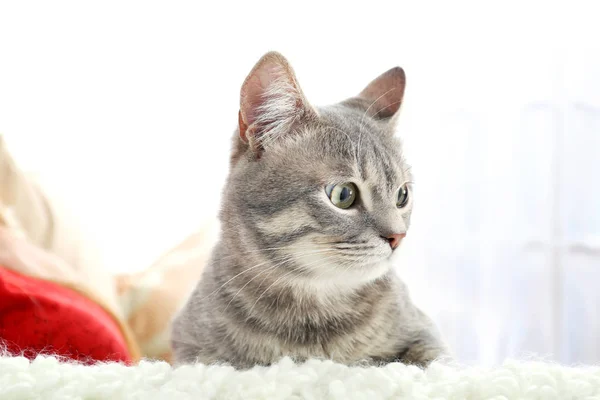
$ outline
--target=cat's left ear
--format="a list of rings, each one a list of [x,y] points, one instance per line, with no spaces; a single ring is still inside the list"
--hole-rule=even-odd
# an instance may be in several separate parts
[[[364,100],[366,114],[376,119],[384,120],[393,118],[398,112],[401,106],[404,94],[406,79],[404,71],[401,67],[395,67],[382,74],[375,79],[360,93],[358,97]]]
[[[250,146],[252,150],[259,154],[270,144],[284,136],[290,134],[294,127],[304,118],[316,116],[316,112],[307,101],[298,83],[292,68],[286,59],[280,54],[276,52],[269,52],[260,59],[249,74],[242,86],[241,93],[239,119],[239,134],[241,139]]]

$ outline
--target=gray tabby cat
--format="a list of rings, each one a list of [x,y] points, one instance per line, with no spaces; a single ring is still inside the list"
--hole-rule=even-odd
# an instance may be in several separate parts
[[[392,135],[404,92],[405,74],[399,66],[389,70],[370,83],[358,96],[331,106],[316,108],[307,103],[288,61],[278,53],[272,52],[262,57],[242,85],[239,127],[234,136],[230,173],[224,190],[221,214],[222,233],[200,282],[174,322],[172,340],[175,362],[179,364],[198,361],[204,363],[224,362],[240,368],[269,364],[286,355],[300,361],[309,358],[325,358],[348,364],[366,361],[372,363],[399,361],[423,366],[446,353],[433,322],[411,303],[407,290],[392,269],[393,259],[408,228],[412,208],[411,177],[402,155],[400,142]]]

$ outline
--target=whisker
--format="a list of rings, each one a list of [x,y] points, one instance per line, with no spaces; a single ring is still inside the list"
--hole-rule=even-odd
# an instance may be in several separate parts
[[[228,280],[224,283],[217,289],[212,292],[201,299],[201,301],[205,300],[211,296],[215,294],[225,287],[225,286],[236,278],[243,274],[263,265],[267,264],[271,262],[276,262],[286,258],[290,255],[285,254],[274,259],[264,261],[251,267],[245,269]],[[316,249],[316,250],[308,246],[306,247],[310,249],[310,253],[308,251],[307,254],[312,253],[317,254],[321,252],[327,251],[327,249]],[[292,248],[291,246],[281,247],[282,248]],[[226,258],[224,256],[221,260]],[[261,251],[260,249],[255,251]]]
[[[222,289],[229,283],[241,275],[250,271],[258,267],[268,263],[273,260],[268,260],[261,263],[255,265],[251,267],[245,269],[228,280],[224,283],[217,289],[212,292],[201,299],[201,301],[203,301],[207,299],[211,296],[217,293]]]
[[[370,110],[376,103],[378,101],[392,91],[396,89],[397,88],[391,88],[376,99],[372,102],[362,115],[359,126],[359,134],[358,149],[359,153],[361,151],[362,143],[362,137],[365,126],[365,117]],[[377,115],[380,111],[381,113],[381,110],[376,114],[374,115]],[[361,158],[357,157],[357,160]]]
[[[397,104],[401,104],[402,102],[402,100],[394,102],[393,102],[387,105],[376,112],[373,116],[376,116],[381,112],[387,108],[393,105]],[[389,91],[385,93],[389,93]]]
[[[219,257],[220,260],[227,259],[240,256],[238,254],[249,254],[265,252],[269,252],[279,250],[294,250],[299,248],[302,249],[304,248],[312,250],[313,246],[305,245],[304,246],[300,245],[288,245],[286,246],[277,247],[261,248],[257,248],[257,249],[241,251],[238,253],[227,256]]]
[[[283,275],[277,279],[264,291],[261,294],[254,303],[248,312],[249,317],[252,313],[252,311],[257,304],[267,291],[277,283],[283,279],[284,278],[290,275],[295,272],[296,272],[294,268],[292,270]],[[310,264],[311,265],[317,264],[319,262],[325,261],[323,260],[318,260]]]
[[[236,292],[223,311],[223,313],[227,310],[230,305],[244,288],[248,286],[253,280],[257,278],[264,273],[268,271],[272,271],[276,268],[282,265],[291,260],[292,259],[287,259],[279,263],[275,264],[272,266],[262,271],[247,282]]]
[[[343,130],[336,127],[330,127],[336,131],[340,132],[346,136],[348,140],[352,147],[352,151],[354,156],[354,160],[357,165],[358,163],[357,152],[357,148],[356,146],[350,137],[347,132],[343,131]]]
[[[289,262],[294,260],[294,255],[289,254],[282,257],[282,261],[278,262],[271,266],[260,272],[248,281],[237,291],[233,297],[228,303],[226,307],[223,312],[227,310],[227,309],[231,303],[243,289],[249,285],[252,281],[268,271],[273,271],[277,268],[282,266]],[[325,253],[329,250],[326,249],[321,250],[316,250],[309,253],[304,254],[314,254]],[[220,290],[228,283],[236,277],[234,277],[221,286]],[[260,287],[264,281],[270,275],[269,273],[263,280],[259,286]],[[261,262],[261,266],[269,261],[262,263]],[[235,276],[239,276],[239,274]]]
[[[372,245],[362,245],[364,246],[358,245],[345,245],[341,244],[339,245],[334,245],[333,248],[341,250],[364,250],[373,249],[377,247],[378,246]]]

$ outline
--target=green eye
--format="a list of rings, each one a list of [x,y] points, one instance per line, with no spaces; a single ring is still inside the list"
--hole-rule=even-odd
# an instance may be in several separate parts
[[[408,189],[406,185],[403,185],[399,190],[396,204],[398,208],[402,208],[406,206],[408,202],[409,198],[409,196]]]
[[[332,203],[337,207],[342,209],[346,209],[350,207],[354,202],[356,198],[357,188],[353,183],[343,183],[335,185],[327,185],[325,190]]]

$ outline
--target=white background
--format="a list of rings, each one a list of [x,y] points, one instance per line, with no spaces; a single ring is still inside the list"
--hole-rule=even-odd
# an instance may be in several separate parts
[[[227,166],[230,137],[236,124],[239,86],[256,60],[267,50],[278,50],[289,58],[310,101],[322,105],[354,95],[374,77],[397,64],[403,66],[409,78],[400,129],[416,179],[417,204],[400,271],[410,284],[415,300],[433,315],[461,361],[488,364],[532,352],[567,362],[600,362],[600,185],[600,31],[594,2],[409,2],[228,2],[143,1],[63,2],[0,1],[0,129],[22,167],[36,174],[50,192],[61,198],[101,250],[107,267],[113,271],[140,271],[216,212]]]

